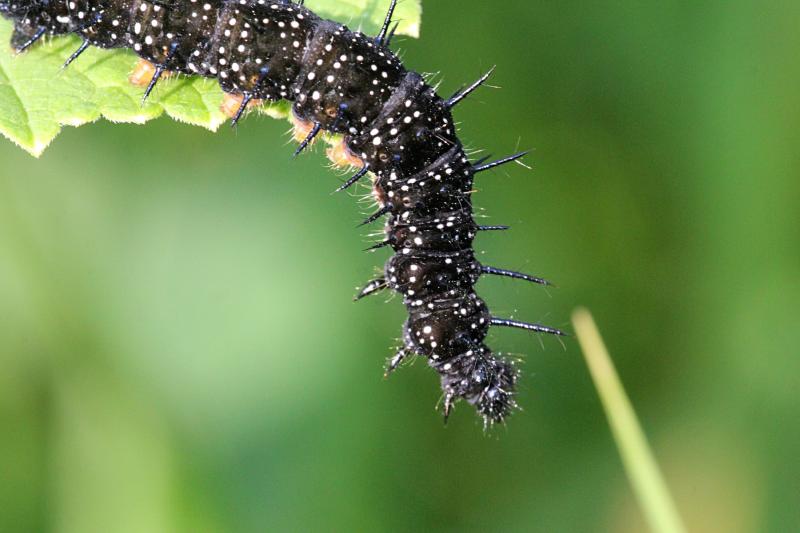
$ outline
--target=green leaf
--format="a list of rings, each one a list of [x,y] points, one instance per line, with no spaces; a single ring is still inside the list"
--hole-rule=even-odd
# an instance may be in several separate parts
[[[0,19],[0,133],[33,155],[38,157],[65,125],[78,126],[104,118],[114,122],[142,123],[165,114],[179,121],[215,130],[228,119],[220,110],[223,94],[215,80],[196,77],[176,76],[160,82],[145,105],[141,105],[142,89],[131,84],[127,79],[138,59],[131,51],[90,49],[66,69],[60,68],[64,61],[79,44],[79,39],[73,36],[51,39],[16,57],[9,45],[12,28],[10,21]],[[374,34],[381,25],[390,0],[310,0],[305,4],[321,16],[346,22],[352,27]],[[398,33],[416,37],[420,34],[421,0],[403,0],[397,7],[394,19],[400,22]],[[287,117],[286,105],[263,105],[261,110],[272,117]]]

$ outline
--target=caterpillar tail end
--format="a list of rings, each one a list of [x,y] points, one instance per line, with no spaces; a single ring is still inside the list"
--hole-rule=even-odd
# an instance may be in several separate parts
[[[458,357],[447,362],[433,365],[441,375],[441,385],[444,393],[443,414],[446,422],[456,402],[461,398],[473,405],[483,420],[485,429],[504,421],[518,406],[514,398],[519,373],[513,362],[502,358],[495,357],[488,349],[484,348]]]
[[[496,359],[495,375],[491,383],[483,389],[474,405],[484,420],[484,428],[487,429],[495,424],[504,422],[509,415],[519,408],[515,399],[518,371],[510,360]]]

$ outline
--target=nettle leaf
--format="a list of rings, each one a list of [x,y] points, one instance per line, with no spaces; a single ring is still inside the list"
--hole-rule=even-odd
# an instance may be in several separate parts
[[[38,157],[65,125],[78,126],[104,118],[114,122],[141,124],[165,114],[179,121],[204,127],[213,131],[229,119],[220,111],[223,95],[216,80],[197,77],[176,76],[161,80],[145,105],[141,105],[142,89],[131,84],[127,78],[139,59],[129,50],[104,50],[92,48],[66,69],[61,69],[64,61],[80,42],[76,36],[55,38],[37,44],[23,54],[15,55],[9,45],[12,28],[11,21],[0,19],[0,133],[33,155]],[[308,0],[305,5],[321,16],[341,21],[356,29],[375,34],[383,22],[390,0]],[[404,0],[398,3],[394,18],[400,23],[396,33],[418,37],[421,17],[421,0]],[[289,107],[284,104],[263,105],[261,111],[273,117],[287,117]]]

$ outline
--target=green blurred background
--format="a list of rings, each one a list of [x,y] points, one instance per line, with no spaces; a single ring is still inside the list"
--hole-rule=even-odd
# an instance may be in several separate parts
[[[65,131],[39,161],[3,140],[0,150],[0,530],[85,532],[206,531],[643,531],[644,526],[577,345],[510,331],[493,331],[490,345],[525,359],[520,398],[524,411],[487,437],[470,408],[461,405],[446,428],[433,408],[439,397],[437,378],[421,360],[383,381],[382,364],[396,344],[404,314],[398,300],[351,303],[355,287],[367,280],[384,261],[386,253],[364,254],[365,232],[354,227],[366,210],[358,195],[329,195],[338,182],[320,152],[291,161],[285,123],[253,115],[238,128],[213,134],[163,119],[144,127],[100,124]],[[424,2],[423,39],[399,41],[408,65],[425,72],[440,71],[446,94],[495,63],[497,90],[485,89],[457,110],[465,141],[498,155],[533,146],[532,173],[516,166],[479,178],[476,202],[489,223],[512,224],[512,232],[479,236],[476,246],[487,263],[553,278],[560,288],[550,291],[510,280],[482,279],[479,289],[496,313],[567,327],[572,308],[584,304],[593,311],[691,530],[732,532],[797,530],[800,519],[800,353],[800,226],[800,157],[800,5],[795,1],[622,2],[437,0]]]

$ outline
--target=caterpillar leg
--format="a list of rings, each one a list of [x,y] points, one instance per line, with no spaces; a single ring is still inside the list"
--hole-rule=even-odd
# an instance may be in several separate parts
[[[451,392],[446,392],[444,398],[442,411],[443,413],[444,424],[446,425],[453,408],[458,398],[455,394]]]
[[[248,107],[260,105],[263,100],[257,97],[261,94],[261,88],[270,70],[266,67],[262,67],[259,72],[259,76],[254,84],[250,88],[242,89],[241,94],[225,93],[224,99],[221,109],[223,113],[231,118],[231,126],[235,127]]]
[[[145,90],[141,100],[143,106],[159,81],[172,76],[174,72],[168,71],[164,65],[157,65],[141,58],[129,76],[129,82],[138,87],[144,87]]]
[[[340,141],[327,149],[326,154],[328,158],[336,167],[345,168],[349,167],[366,168],[364,161],[353,154],[347,147],[343,138]],[[344,188],[348,188],[351,184]]]
[[[314,123],[309,121],[303,120],[296,116],[297,115],[291,114],[291,120],[293,128],[293,137],[296,142],[300,143],[308,137],[308,135],[312,130],[314,126]]]
[[[251,93],[245,94],[238,94],[224,93],[223,100],[220,109],[223,114],[231,119],[231,126],[236,126],[247,109],[261,105],[262,100],[254,98]]]
[[[157,69],[156,65],[144,59],[140,59],[135,66],[128,79],[131,84],[138,87],[147,87],[152,81],[156,73]],[[160,78],[170,77],[173,73],[163,70],[159,75]]]
[[[295,158],[307,148],[312,145],[316,138],[322,130],[322,125],[318,122],[314,122],[303,120],[298,117],[294,114],[292,114],[293,132],[293,136],[296,141],[300,143],[294,154]]]

